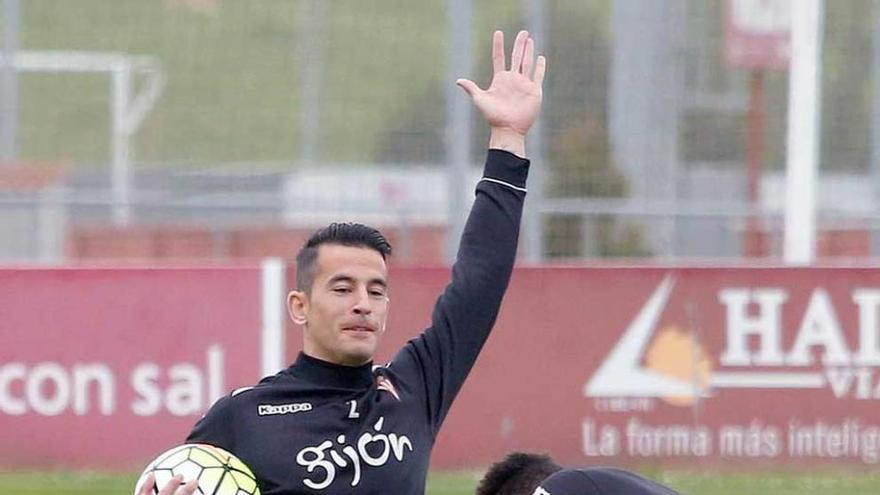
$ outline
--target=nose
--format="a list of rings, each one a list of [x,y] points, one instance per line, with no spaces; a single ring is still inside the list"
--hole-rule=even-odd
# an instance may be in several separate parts
[[[370,298],[367,289],[362,289],[357,291],[357,296],[352,310],[355,314],[360,315],[369,315],[372,311],[370,304]]]

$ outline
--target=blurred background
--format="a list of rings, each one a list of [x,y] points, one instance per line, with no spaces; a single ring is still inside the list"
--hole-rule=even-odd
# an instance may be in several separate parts
[[[397,246],[397,263],[448,261],[484,157],[487,129],[453,80],[462,76],[488,85],[491,30],[505,29],[509,45],[516,30],[527,26],[550,61],[543,116],[528,145],[534,163],[521,254],[529,262],[574,261],[599,257],[650,258],[659,260],[773,258],[782,256],[788,98],[788,3],[743,0],[735,13],[721,0],[558,0],[417,2],[165,0],[3,0],[3,50],[6,55],[2,74],[0,128],[0,260],[55,263],[102,259],[290,257],[306,234],[331,219],[361,220],[384,228]],[[880,189],[880,78],[876,77],[880,10],[874,0],[849,0],[825,5],[821,76],[817,257],[864,258],[878,254],[876,195]],[[736,30],[765,37],[764,55],[754,62],[736,56]]]

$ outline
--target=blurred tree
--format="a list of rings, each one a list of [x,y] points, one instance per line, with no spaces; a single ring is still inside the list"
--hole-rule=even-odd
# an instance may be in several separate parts
[[[605,119],[595,114],[588,114],[564,130],[551,142],[550,151],[552,157],[549,190],[555,197],[568,198],[618,198],[627,196],[628,190],[625,176],[614,166],[611,155]],[[601,257],[633,257],[649,255],[642,230],[639,226],[622,221],[611,215],[578,216],[568,215],[551,215],[545,228],[547,255],[551,257],[566,257],[581,256],[588,250]],[[585,234],[589,235],[591,246],[584,246]]]
[[[820,167],[825,170],[866,171],[870,160],[870,133],[872,90],[872,37],[879,34],[874,31],[876,9],[880,7],[874,0],[849,0],[845,2],[826,2],[824,32],[821,119],[821,146]]]

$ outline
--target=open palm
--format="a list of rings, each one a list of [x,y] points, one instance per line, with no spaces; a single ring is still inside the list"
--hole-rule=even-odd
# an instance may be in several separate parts
[[[505,58],[503,32],[495,31],[493,38],[492,58],[493,62],[493,77],[489,87],[485,91],[468,79],[460,79],[456,82],[471,96],[475,105],[480,111],[491,127],[512,130],[524,136],[536,119],[540,109],[542,98],[542,85],[546,67],[546,60],[542,55],[535,59],[534,50],[534,42],[524,30],[517,35],[512,51],[510,67],[508,70]]]

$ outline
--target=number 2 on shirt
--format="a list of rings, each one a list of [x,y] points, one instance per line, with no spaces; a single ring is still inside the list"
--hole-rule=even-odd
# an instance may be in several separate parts
[[[348,416],[349,419],[356,419],[360,417],[360,415],[358,411],[357,410],[357,403],[355,400],[351,400],[347,402],[350,406],[350,408]]]

